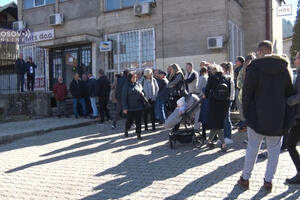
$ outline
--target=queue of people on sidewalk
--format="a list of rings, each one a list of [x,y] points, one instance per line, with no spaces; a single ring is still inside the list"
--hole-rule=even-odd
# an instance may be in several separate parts
[[[239,111],[241,121],[237,124],[240,132],[247,132],[248,137],[244,168],[238,184],[244,188],[249,188],[249,180],[263,139],[266,140],[268,152],[268,162],[263,186],[268,191],[272,191],[272,180],[276,170],[281,147],[285,146],[288,150],[297,169],[297,173],[295,177],[285,180],[289,183],[300,183],[300,158],[295,146],[299,140],[300,122],[300,107],[300,76],[298,76],[294,87],[290,63],[286,56],[273,54],[272,43],[268,41],[259,42],[257,52],[248,54],[245,58],[241,56],[237,57],[234,66],[230,61],[219,64],[212,64],[205,61],[201,61],[199,74],[191,62],[186,63],[184,71],[177,63],[169,65],[166,72],[147,68],[143,71],[134,71],[124,70],[123,75],[116,75],[112,86],[102,70],[100,70],[98,80],[89,73],[87,81],[81,80],[76,73],[69,89],[73,98],[73,108],[75,117],[78,117],[78,102],[81,106],[81,111],[83,116],[87,115],[86,101],[90,102],[92,110],[92,117],[97,117],[98,111],[96,104],[96,96],[99,100],[101,122],[110,118],[107,105],[110,98],[115,105],[115,111],[111,127],[115,129],[118,121],[123,114],[127,117],[124,129],[124,136],[128,138],[128,131],[135,124],[135,130],[138,140],[142,140],[142,118],[144,123],[144,130],[149,131],[148,120],[150,116],[152,132],[156,130],[156,123],[164,124],[169,114],[175,110],[181,98],[191,94],[197,95],[201,100],[201,108],[198,121],[202,126],[201,134],[210,149],[215,148],[216,134],[220,142],[220,148],[225,153],[227,149],[227,145],[233,143],[231,136],[233,127],[230,117],[230,111],[236,107]],[[60,78],[53,90],[57,101],[65,101],[67,91]],[[300,53],[298,52],[295,61],[295,65],[300,74]],[[180,123],[173,128],[173,132],[179,129]],[[286,138],[284,145],[281,141],[283,134]],[[206,130],[210,130],[210,134],[207,139]],[[85,92],[89,93],[86,100]],[[296,115],[292,112],[296,108]],[[57,104],[64,106],[63,102]]]

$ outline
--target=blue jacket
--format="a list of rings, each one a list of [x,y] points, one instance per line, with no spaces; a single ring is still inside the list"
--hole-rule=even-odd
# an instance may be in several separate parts
[[[168,81],[166,80],[168,79],[160,79],[159,84],[159,89],[157,99],[162,100],[160,101],[166,102],[168,100],[169,96],[169,88],[167,88]]]

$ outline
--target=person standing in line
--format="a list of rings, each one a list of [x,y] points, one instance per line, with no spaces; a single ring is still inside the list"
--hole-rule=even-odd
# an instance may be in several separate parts
[[[136,131],[137,139],[140,140],[142,139],[141,134],[141,119],[144,108],[143,98],[143,91],[142,93],[143,88],[137,81],[137,76],[135,72],[130,72],[127,77],[128,79],[124,85],[123,89],[122,90],[122,105],[123,111],[127,116],[124,133],[125,137],[128,137],[128,131],[131,127],[133,123],[134,121],[136,125]]]
[[[216,146],[212,143],[215,136],[217,134],[221,143],[221,150],[226,153],[227,149],[224,139],[223,128],[224,130],[224,122],[227,112],[229,108],[229,100],[232,88],[231,89],[230,81],[224,74],[223,70],[221,66],[215,64],[211,66],[212,71],[212,75],[208,79],[203,98],[208,98],[209,104],[206,128],[209,130],[211,130],[207,146],[212,149]],[[222,93],[225,89],[227,92]]]
[[[81,81],[78,73],[75,73],[72,81],[70,84],[70,91],[73,98],[73,111],[76,119],[77,117],[78,119],[78,109],[77,105],[79,101],[80,104],[82,109],[82,113],[85,118],[87,114],[86,109],[86,105],[84,97],[84,87],[82,81]]]
[[[155,105],[155,115],[157,120],[161,123],[165,123],[166,119],[166,107],[165,107],[169,96],[169,92],[167,86],[168,82],[169,82],[167,78],[166,77],[166,73],[160,70],[158,71],[159,75],[158,75],[161,81],[157,83],[161,83],[159,85],[159,89],[156,102]]]
[[[150,114],[152,126],[152,130],[154,131],[156,130],[155,125],[155,113],[154,111],[155,107],[155,103],[159,89],[156,79],[153,76],[153,74],[152,69],[148,68],[149,69],[145,69],[144,72],[145,77],[142,82],[141,84],[143,88],[144,94],[149,103],[150,103],[151,107],[147,109],[145,107],[144,114],[144,119],[145,131],[148,131],[148,115]]]
[[[92,112],[92,108],[90,99],[89,88],[89,79],[87,75],[88,74],[83,73],[82,76],[82,80],[83,90],[84,96],[86,107],[86,113],[88,117]],[[82,112],[83,111],[79,110],[79,113],[82,114]]]
[[[200,71],[200,75],[198,85],[198,90],[197,92],[201,101],[201,107],[199,115],[199,122],[201,122],[202,126],[202,136],[205,141],[206,139],[206,127],[208,112],[208,100],[207,98],[203,98],[205,89],[207,84],[208,76],[208,71],[207,67],[203,66]],[[200,124],[198,124],[198,128],[200,129]]]
[[[299,153],[296,148],[297,144],[300,140],[300,51],[298,51],[295,58],[295,66],[297,69],[297,77],[295,83],[294,92],[296,92],[292,96],[288,98],[287,103],[290,106],[294,106],[296,109],[296,115],[295,113],[296,120],[296,124],[291,130],[288,136],[287,141],[287,147],[290,155],[295,166],[297,171],[296,175],[292,178],[290,178],[286,179],[286,182],[290,184],[300,184],[300,157]]]
[[[241,116],[242,107],[241,109],[241,102],[239,102],[238,96],[241,88],[238,88],[237,85],[237,79],[240,72],[243,67],[245,61],[244,57],[240,56],[239,55],[236,59],[234,69],[234,76],[235,92],[235,99],[233,103],[232,107],[234,110],[238,110]],[[241,121],[236,125],[240,126],[242,122]]]
[[[100,69],[99,72],[99,78],[97,81],[97,94],[99,98],[99,102],[100,112],[101,123],[103,123],[105,120],[105,116],[107,117],[107,121],[111,120],[110,119],[109,110],[108,112],[107,105],[109,100],[110,90],[111,89],[110,82],[102,69]]]
[[[251,61],[255,59],[256,58],[255,53],[251,53],[246,56],[244,65],[239,74],[237,80],[237,87],[241,89],[239,91],[238,98],[237,96],[239,102],[241,103],[241,107],[239,109],[241,122],[238,130],[240,131],[238,132],[247,132],[247,130],[246,121],[243,113],[242,104],[242,90],[246,74],[247,67],[250,65]]]
[[[37,67],[35,63],[33,62],[32,57],[29,57],[29,59],[27,63],[27,68],[26,72],[27,76],[27,90],[30,91],[34,91],[35,81],[35,71]]]
[[[15,67],[17,74],[17,91],[20,92],[24,92],[24,77],[26,70],[26,64],[24,60],[23,59],[23,55],[21,52],[19,55],[19,58],[16,60]]]
[[[68,92],[66,85],[63,83],[63,79],[60,75],[60,77],[58,77],[58,82],[54,84],[53,89],[53,93],[56,100],[57,108],[58,113],[57,113],[59,118],[63,115],[65,115],[68,119],[69,115],[67,114],[66,105],[66,100]]]
[[[89,89],[88,87],[89,91],[89,94],[91,105],[93,112],[92,116],[91,117],[92,119],[96,119],[98,116],[98,111],[96,103],[96,91],[97,81],[95,77],[93,76],[91,72],[89,72],[88,75],[89,80],[88,83]]]
[[[193,64],[189,62],[190,63],[186,63],[186,70],[187,72],[185,76],[185,82],[187,86],[188,93],[190,94],[194,93],[195,94],[197,92],[198,84],[199,75],[198,74],[193,68]]]
[[[233,102],[235,98],[235,89],[231,89],[230,92],[230,96],[229,100],[230,102],[229,107],[224,120],[224,137],[225,143],[226,145],[234,143],[233,142],[232,138],[231,140],[232,130],[232,123],[230,117],[230,109]],[[223,69],[225,77],[229,79],[230,79],[230,84],[231,84],[230,88],[235,88],[234,82],[233,67],[232,63],[230,62],[226,63],[223,63],[223,65],[221,65]]]
[[[114,129],[116,128],[116,124],[117,120],[119,120],[123,110],[122,107],[122,93],[123,87],[127,82],[127,76],[129,72],[128,70],[124,70],[122,77],[121,77],[117,79],[116,92],[116,99],[117,103],[116,110],[114,114],[114,117],[112,125],[112,129]]]
[[[243,171],[241,176],[237,183],[243,188],[249,189],[249,181],[255,163],[257,158],[258,151],[264,138],[266,139],[266,141],[268,152],[268,158],[263,187],[268,192],[272,192],[272,180],[277,167],[281,144],[281,138],[285,131],[285,112],[287,108],[286,103],[286,99],[293,94],[292,73],[288,66],[288,61],[284,58],[278,55],[272,54],[273,50],[273,46],[272,42],[266,40],[259,43],[257,53],[257,59],[253,60],[247,69],[246,76],[244,83],[242,96],[243,102],[243,110],[247,125],[247,129],[248,141]]]

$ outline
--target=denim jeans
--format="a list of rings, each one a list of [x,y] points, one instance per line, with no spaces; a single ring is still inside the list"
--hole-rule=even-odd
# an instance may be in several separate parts
[[[228,111],[225,117],[224,122],[224,137],[230,139],[231,139],[232,131],[232,123],[230,117],[230,113],[232,102],[230,102],[230,107],[229,105]]]
[[[165,102],[160,99],[157,99],[155,105],[155,118],[161,122],[164,123],[166,121],[165,106]]]
[[[83,98],[73,98],[73,110],[75,117],[78,117],[77,106],[77,102],[79,102],[82,108],[83,115],[86,116],[87,112],[86,114],[86,108],[85,99]]]
[[[90,97],[91,106],[93,111],[93,117],[99,116],[98,115],[98,110],[96,104],[96,97]]]

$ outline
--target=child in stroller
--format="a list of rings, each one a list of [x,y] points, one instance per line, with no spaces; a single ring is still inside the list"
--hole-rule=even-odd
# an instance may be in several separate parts
[[[204,143],[204,139],[203,139],[195,128],[197,126],[199,114],[200,112],[200,100],[198,96],[194,94],[189,94],[188,96],[184,97],[183,97],[177,101],[177,107],[174,111],[167,119],[164,125],[167,128],[173,128],[177,125],[182,123],[185,127],[184,129],[180,130],[173,129],[169,134],[169,137],[170,147],[173,148],[173,143],[174,145],[177,141],[181,143],[193,143],[195,147],[199,147]]]

